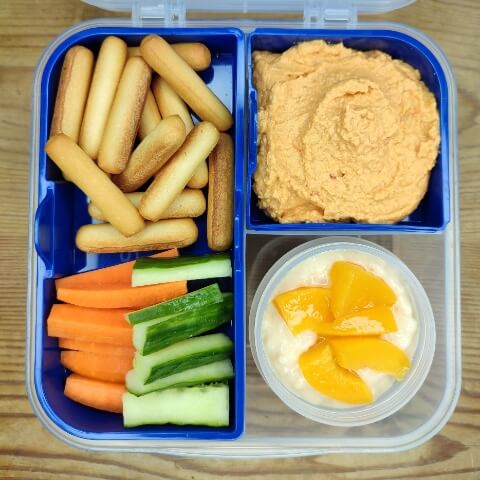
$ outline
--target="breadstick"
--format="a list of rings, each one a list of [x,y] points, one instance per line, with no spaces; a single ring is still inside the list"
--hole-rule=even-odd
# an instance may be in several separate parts
[[[202,122],[197,125],[192,130],[181,147],[161,170],[160,170],[142,198],[139,209],[142,216],[146,219],[154,221],[158,220],[167,208],[183,190],[197,167],[211,152],[217,143],[219,136],[218,130],[210,122]]]
[[[132,205],[121,191],[82,149],[72,140],[64,134],[58,134],[50,139],[45,146],[45,151],[56,164],[97,206],[107,220],[125,236],[130,236],[140,231],[144,226],[144,222],[137,209]]]
[[[159,219],[188,218],[195,218],[200,216],[206,211],[206,202],[204,194],[201,190],[191,189],[186,188],[167,208],[164,213]],[[91,201],[88,206],[88,212],[91,217],[102,222],[106,221],[106,219],[98,208]],[[126,194],[127,199],[136,207],[139,207],[143,192],[137,192]]]
[[[140,50],[143,58],[160,76],[166,80],[177,93],[192,109],[201,119],[212,123],[221,131],[227,130],[233,125],[233,118],[229,111],[208,87],[198,75],[175,51],[164,39],[155,35],[148,35],[141,43]]]
[[[165,80],[160,77],[156,77],[153,82],[152,89],[161,114],[164,118],[173,115],[179,115],[185,124],[187,134],[192,130],[193,124],[189,110],[185,103],[176,93]],[[191,188],[202,188],[206,186],[208,182],[208,169],[206,161],[204,160],[196,170],[187,185]]]
[[[148,91],[140,121],[138,135],[141,141],[157,126],[161,119],[161,116],[154,96],[150,88]]]
[[[178,55],[184,59],[195,71],[201,71],[206,69],[210,66],[211,62],[211,54],[209,49],[202,43],[193,42],[191,43],[184,43],[172,44],[172,47]]]
[[[220,251],[227,250],[231,246],[233,239],[233,202],[234,158],[233,143],[231,138],[228,134],[222,133],[218,142],[215,148],[209,156],[209,181],[208,202],[207,225],[207,238],[209,247],[213,250]]]
[[[76,237],[76,244],[79,249],[86,252],[105,253],[128,252],[159,250],[184,247],[192,244],[197,240],[198,234],[198,230],[194,221],[190,218],[182,219],[161,220],[155,223],[147,223],[144,229],[140,232],[127,238],[123,236],[114,228],[109,224],[90,224],[82,226],[78,231]]]
[[[79,141],[78,140],[83,116],[88,94],[94,62],[94,57],[92,52],[88,49],[82,46],[74,46],[68,50],[62,68],[56,98],[50,133],[51,137],[62,132],[75,142]]]
[[[195,71],[201,71],[206,69],[210,66],[211,60],[211,54],[209,49],[202,43],[190,42],[188,43],[179,43],[171,45],[178,55],[182,57]],[[141,56],[140,49],[139,47],[128,47],[128,56]]]
[[[188,187],[198,189],[204,188],[208,183],[208,169],[206,160],[201,162],[195,171],[193,175],[187,184]]]
[[[126,169],[119,175],[115,175],[112,179],[115,184],[124,192],[133,192],[143,185],[147,180],[160,170],[160,169],[179,148],[185,139],[186,135],[184,125],[179,116],[175,115],[162,120],[154,129],[137,147],[132,154],[128,162]]]
[[[101,46],[93,75],[91,87],[89,93],[79,137],[79,145],[93,160],[97,159],[102,138],[109,113],[127,57],[127,47],[125,42],[117,37],[109,36],[103,41]]]
[[[163,118],[173,115],[179,115],[183,122],[184,122],[187,135],[193,128],[193,122],[187,106],[185,103],[170,86],[165,80],[160,77],[155,77],[152,83],[152,91],[159,109],[160,113]]]
[[[147,65],[141,58],[134,57],[128,59],[121,77],[117,90],[107,121],[98,156],[98,165],[106,172],[117,174],[122,172],[127,164],[137,132],[151,78],[151,72]]]

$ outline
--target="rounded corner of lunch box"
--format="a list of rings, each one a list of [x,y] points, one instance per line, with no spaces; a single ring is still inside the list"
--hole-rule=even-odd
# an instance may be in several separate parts
[[[96,27],[110,25],[114,22],[127,26],[132,24],[128,19],[89,19],[75,24],[65,29],[50,42],[42,52],[36,64],[33,79],[34,83],[38,77],[43,75],[46,63],[52,59],[53,56],[58,61],[58,56],[62,54],[71,44],[83,36],[85,32]],[[35,88],[34,90],[34,97],[35,95]]]
[[[37,374],[32,372],[32,368],[28,365],[26,370],[25,385],[27,397],[34,414],[45,428],[54,436],[60,440],[72,446],[83,449],[87,448],[80,440],[80,436],[74,434],[64,427],[63,423],[55,414],[45,395],[43,388],[42,383]]]
[[[384,28],[391,29],[391,30],[417,42],[429,50],[431,54],[433,54],[443,69],[445,69],[447,74],[453,77],[448,81],[453,80],[455,87],[456,84],[454,72],[446,54],[442,48],[431,36],[412,26],[398,22],[381,22],[372,24]]]
[[[395,438],[390,450],[393,452],[399,452],[411,450],[424,444],[442,431],[451,418],[459,401],[461,390],[461,374],[457,378],[450,393],[452,394],[450,399],[446,399],[445,405],[440,405],[429,420],[412,432]],[[443,393],[447,393],[446,389]]]

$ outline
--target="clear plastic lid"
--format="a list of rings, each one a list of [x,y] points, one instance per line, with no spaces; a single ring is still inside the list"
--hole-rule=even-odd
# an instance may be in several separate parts
[[[211,12],[228,16],[235,13],[248,14],[275,12],[276,14],[283,13],[295,13],[302,14],[306,20],[315,19],[320,22],[331,21],[355,21],[358,14],[375,14],[389,12],[407,6],[416,0],[211,0],[204,2],[197,0],[83,0],[84,2],[109,11],[117,11],[132,12],[132,17],[151,18],[170,18],[174,17],[180,20],[185,19],[187,12],[191,14],[199,14]]]

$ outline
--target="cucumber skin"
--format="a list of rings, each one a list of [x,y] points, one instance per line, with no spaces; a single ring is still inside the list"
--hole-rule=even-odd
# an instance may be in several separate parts
[[[175,388],[192,386],[217,382],[224,382],[234,378],[234,374],[233,367],[230,360],[228,359],[205,365],[196,367],[177,374],[174,374],[144,386],[134,369],[127,373],[126,380],[126,386],[128,391],[133,394],[139,396],[147,394],[151,392],[168,388]]]
[[[229,254],[221,253],[197,256],[187,256],[172,258],[153,258],[144,257],[137,259],[134,265],[132,275],[132,287],[136,287],[148,285],[175,281],[203,279],[219,277],[232,277],[232,269]],[[209,273],[194,273],[197,268]]]
[[[221,292],[217,283],[208,286],[181,296],[174,299],[139,310],[127,314],[127,321],[133,325],[167,316],[177,315],[185,311],[189,311],[204,305],[219,303],[223,301]]]
[[[146,367],[150,368],[155,365],[183,357],[199,351],[205,351],[213,349],[230,347],[228,348],[233,348],[232,340],[225,333],[213,333],[205,335],[187,339],[147,356],[143,356],[140,352],[137,351],[134,357],[134,365],[138,364],[142,364]]]
[[[177,362],[196,354],[202,352],[220,351],[227,350],[231,351],[233,348],[233,344],[230,338],[221,332],[187,339],[147,356],[143,356],[138,352],[135,354],[133,363],[135,372],[140,380],[145,384],[153,368],[168,363]]]
[[[187,266],[207,263],[214,261],[230,260],[230,257],[228,253],[212,253],[214,254],[209,254],[193,256],[189,256],[185,255],[172,258],[161,258],[141,257],[136,260],[133,269],[136,270],[149,270],[158,266],[165,269],[171,268],[173,269],[179,266]]]
[[[216,350],[212,350],[191,355],[181,360],[174,360],[155,367],[155,366],[151,368],[150,373],[145,382],[146,385],[164,377],[183,372],[189,369],[205,365],[229,358],[231,354],[233,346],[230,345]]]
[[[182,340],[210,331],[231,320],[233,316],[233,303],[231,294],[224,294],[224,301],[220,303],[209,305],[177,315],[153,325],[148,326],[143,345],[137,344],[135,346],[142,355],[148,355]]]
[[[224,427],[229,425],[229,387],[224,384],[214,384],[214,385],[167,389],[150,393],[139,397],[127,392],[123,397],[123,415],[125,427],[132,427],[144,425],[161,425],[169,423],[179,425],[202,425],[216,427]]]

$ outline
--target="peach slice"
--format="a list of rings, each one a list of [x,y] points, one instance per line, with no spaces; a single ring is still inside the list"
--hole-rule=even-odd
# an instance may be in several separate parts
[[[367,384],[355,373],[343,368],[336,363],[333,354],[330,344],[325,340],[318,343],[310,349],[302,354],[299,359],[299,365],[307,381],[314,389],[331,398],[345,403],[356,404],[371,403],[373,400],[373,396]]]
[[[377,371],[393,375],[398,380],[402,380],[410,368],[410,361],[407,355],[399,348],[393,344],[380,338],[374,337],[369,337],[355,338],[334,338],[330,339],[330,343],[333,350],[335,360],[341,367],[351,370],[357,370],[363,368],[370,368]]]
[[[325,322],[330,322],[334,320],[330,310],[330,289],[319,287],[301,287],[280,294],[275,297],[274,302],[277,309],[291,331],[295,336],[305,330],[312,330],[316,332],[320,325]]]
[[[392,306],[396,301],[396,295],[390,287],[384,280],[368,271],[364,268],[356,264],[345,261],[337,261],[332,266],[329,273],[331,293],[331,308],[335,317],[338,318],[359,310],[379,306]]]
[[[385,333],[396,332],[398,329],[393,313],[389,307],[381,306],[360,310],[328,323],[317,324],[316,332],[320,335],[325,336],[359,336],[380,335]]]

